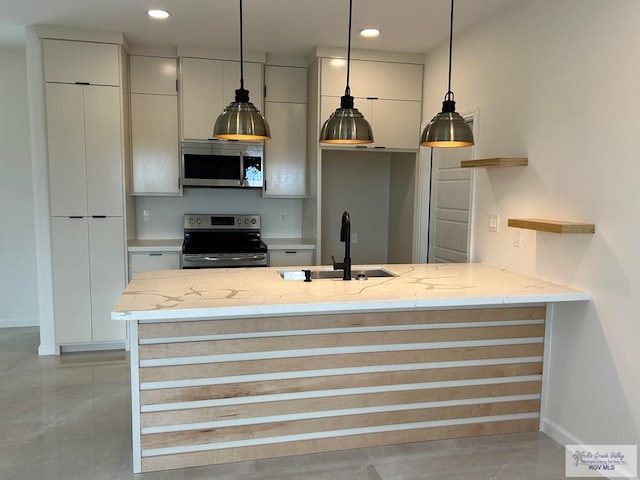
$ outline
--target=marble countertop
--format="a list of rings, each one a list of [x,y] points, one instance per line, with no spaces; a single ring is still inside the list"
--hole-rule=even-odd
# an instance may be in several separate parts
[[[283,280],[277,272],[284,270],[298,270],[289,268],[257,268],[151,271],[138,273],[118,301],[112,312],[112,320],[182,320],[212,318],[240,318],[264,316],[374,311],[403,310],[418,308],[498,305],[589,300],[591,296],[588,292],[506,271],[502,269],[481,264],[430,264],[398,265],[354,266],[354,268],[383,268],[398,275],[394,277],[370,278],[366,281],[333,279],[314,280],[310,284],[299,280]],[[309,267],[315,270],[326,269],[331,267]]]
[[[315,242],[313,239],[303,238],[264,238],[263,236],[262,240],[267,246],[271,250],[285,250],[289,249],[302,250],[311,250],[315,249]]]
[[[128,252],[181,252],[182,250],[183,239],[158,239],[156,240],[153,239],[149,240],[133,240],[128,242]]]

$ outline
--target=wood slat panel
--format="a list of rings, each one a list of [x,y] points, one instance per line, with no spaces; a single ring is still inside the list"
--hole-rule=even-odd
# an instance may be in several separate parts
[[[309,440],[269,445],[242,447],[193,453],[167,455],[142,458],[142,470],[146,472],[167,469],[183,468],[187,467],[295,455],[383,445],[396,444],[443,439],[509,433],[539,431],[539,419],[526,419],[451,426],[426,428],[404,431],[357,435],[334,438]]]
[[[145,427],[248,418],[316,411],[323,411],[356,408],[362,408],[396,404],[405,404],[487,397],[534,394],[541,394],[541,381],[528,381],[511,383],[409,390],[395,392],[367,393],[329,397],[312,398],[234,405],[141,413],[141,426]]]
[[[406,325],[441,323],[545,319],[545,305],[541,306],[469,309],[431,310],[424,311],[386,312],[342,314],[242,319],[181,322],[139,324],[139,339],[222,334],[264,332],[369,326]]]
[[[228,398],[238,398],[252,396],[303,392],[388,385],[392,385],[481,378],[506,377],[524,375],[537,375],[542,373],[542,363],[531,363],[434,369],[364,374],[339,375],[331,376],[263,381],[196,387],[171,388],[152,390],[144,390],[140,392],[140,405],[184,402]]]
[[[481,347],[470,347],[439,349],[364,353],[356,354],[325,355],[305,357],[303,361],[298,357],[188,365],[153,367],[140,368],[140,382],[168,381],[182,379],[211,378],[229,376],[281,372],[384,365],[455,361],[485,359],[542,356],[544,348],[543,343],[528,344]]]
[[[541,381],[513,382],[512,383],[410,390],[396,392],[368,393],[330,397],[264,402],[245,405],[236,405],[141,413],[141,426],[145,427],[238,419],[290,414],[301,412],[338,410],[342,409],[374,407],[385,405],[418,403],[450,400],[532,394],[541,394]]]
[[[304,336],[291,336],[264,338],[186,342],[167,344],[139,345],[139,359],[170,358],[222,354],[320,348],[375,345],[402,344],[452,341],[544,337],[544,324],[538,325],[529,325],[498,327],[458,328],[410,331],[370,332],[335,334],[323,334]]]
[[[401,411],[384,412],[278,422],[220,428],[143,435],[141,439],[142,449],[148,449],[207,444],[271,437],[356,428],[464,418],[535,412],[539,412],[540,400],[522,400],[517,401],[470,405],[452,406]]]

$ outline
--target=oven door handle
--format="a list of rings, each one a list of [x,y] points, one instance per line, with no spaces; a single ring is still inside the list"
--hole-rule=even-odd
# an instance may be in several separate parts
[[[251,258],[247,257],[227,257],[205,256],[196,256],[198,257],[190,256],[186,256],[183,261],[190,262],[211,261],[211,262],[228,260],[237,261],[245,260],[249,259],[254,260],[266,260],[266,254],[260,254],[258,255],[253,255]]]

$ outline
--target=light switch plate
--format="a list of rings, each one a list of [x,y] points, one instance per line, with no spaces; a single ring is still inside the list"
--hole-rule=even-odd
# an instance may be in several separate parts
[[[499,230],[499,215],[497,214],[490,214],[488,217],[488,231],[493,232],[498,232]]]

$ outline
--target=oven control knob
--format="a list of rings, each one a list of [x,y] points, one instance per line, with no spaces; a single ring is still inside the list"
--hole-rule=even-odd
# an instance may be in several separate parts
[[[249,222],[249,220],[247,219],[245,219],[245,224],[248,224]]]
[[[242,223],[242,219],[238,218],[237,221],[238,224],[240,225]]]
[[[201,223],[201,219],[199,218],[198,217],[196,221],[199,226]]]
[[[189,218],[189,224],[192,225],[194,224],[194,218],[190,217],[192,218]]]
[[[257,222],[255,218],[252,218],[251,223],[255,225]]]

